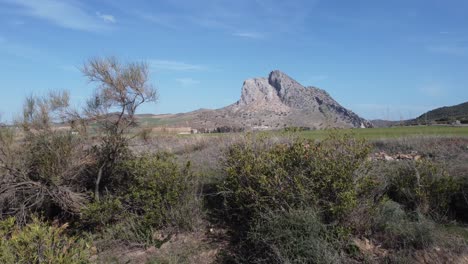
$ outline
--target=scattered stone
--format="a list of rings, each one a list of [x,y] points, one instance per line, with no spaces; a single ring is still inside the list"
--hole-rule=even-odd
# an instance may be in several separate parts
[[[418,161],[422,159],[424,157],[415,151],[413,151],[408,154],[402,153],[398,153],[394,155],[390,155],[385,152],[381,152],[375,153],[371,155],[368,159],[370,161],[384,160],[385,161],[392,161],[411,160]]]

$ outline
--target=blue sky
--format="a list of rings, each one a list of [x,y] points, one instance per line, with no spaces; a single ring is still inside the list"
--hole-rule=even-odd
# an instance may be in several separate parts
[[[327,90],[338,102],[366,118],[402,119],[414,117],[434,107],[457,104],[468,100],[468,0],[400,0],[386,1],[364,0],[300,0],[296,1],[264,0],[198,0],[124,1],[102,0],[0,0],[0,112],[5,120],[9,120],[19,112],[25,95],[44,94],[49,90],[66,89],[71,91],[73,104],[80,105],[94,90],[78,70],[88,58],[99,56],[116,56],[126,61],[146,61],[151,67],[151,80],[159,90],[160,102],[142,107],[141,112],[156,113],[172,113],[189,111],[201,108],[219,108],[234,102],[239,98],[243,81],[248,78],[266,76],[271,70],[280,69],[303,84],[316,86]]]

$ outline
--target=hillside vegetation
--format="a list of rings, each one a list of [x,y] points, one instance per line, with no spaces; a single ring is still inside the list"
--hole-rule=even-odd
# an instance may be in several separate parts
[[[147,133],[139,129],[135,113],[140,104],[157,100],[157,91],[148,84],[148,67],[144,64],[136,63],[124,64],[113,58],[90,60],[83,69],[83,74],[97,84],[95,94],[82,110],[70,110],[67,92],[55,92],[43,97],[26,98],[22,118],[13,126],[0,129],[0,263],[254,263],[466,263],[468,259],[468,163],[468,139],[464,137],[403,137],[371,141],[352,134],[353,130],[327,130],[319,138],[298,129],[272,133],[232,133],[221,136],[201,135],[178,136]],[[69,124],[65,129],[55,129],[56,120]]]
[[[425,124],[426,122],[431,123],[451,123],[457,120],[463,123],[468,124],[468,102],[467,102],[452,106],[441,107],[427,112],[410,122],[413,123]]]

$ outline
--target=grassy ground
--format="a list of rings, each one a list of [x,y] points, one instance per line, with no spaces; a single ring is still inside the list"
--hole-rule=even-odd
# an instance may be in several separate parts
[[[350,132],[356,136],[356,137],[370,139],[398,138],[405,137],[437,136],[456,137],[468,137],[468,127],[437,126],[413,126],[411,127],[401,127],[379,128],[357,129],[351,129],[339,130],[339,133],[343,133]],[[325,137],[330,132],[326,130],[318,130],[314,131],[305,131],[299,133],[306,138],[315,138],[319,139]]]
[[[345,129],[335,130],[339,133],[350,133],[358,138],[363,138],[371,140],[386,139],[411,138],[432,137],[468,137],[468,126],[461,127],[447,126],[408,126],[406,127],[374,128],[360,129]],[[330,130],[315,130],[311,131],[292,132],[274,131],[255,132],[258,133],[270,134],[274,136],[281,136],[285,134],[294,135],[310,139],[322,139],[329,135]],[[184,135],[176,135],[179,137],[195,137],[229,137],[235,134],[242,134],[240,133],[212,133],[210,134]]]

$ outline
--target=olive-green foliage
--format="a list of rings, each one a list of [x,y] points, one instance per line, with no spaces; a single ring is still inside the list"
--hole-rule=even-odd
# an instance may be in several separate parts
[[[103,199],[98,202],[96,201],[89,203],[81,210],[81,214],[80,225],[85,228],[92,229],[97,229],[102,228],[115,223],[125,217],[123,204],[120,199],[112,197],[110,194]]]
[[[29,177],[33,180],[38,180],[51,183],[52,184],[61,184],[65,179],[62,177],[66,169],[70,168],[72,155],[73,154],[74,140],[71,133],[42,133],[35,135],[28,135],[26,141],[25,150],[27,165],[29,169]]]
[[[89,230],[99,231],[97,238],[100,242],[119,242],[143,245],[153,245],[160,243],[153,238],[154,231],[165,228],[173,228],[187,230],[194,228],[200,218],[201,202],[198,196],[198,184],[190,169],[190,163],[183,167],[176,163],[175,156],[165,153],[145,154],[141,156],[127,159],[120,162],[114,169],[115,173],[114,178],[119,180],[121,186],[115,186],[112,193],[108,193],[99,200],[88,204],[81,211],[80,225]]]
[[[415,248],[416,249],[423,249],[429,247],[434,241],[434,231],[435,227],[434,223],[424,217],[423,215],[415,213],[411,215],[404,211],[401,205],[393,201],[389,200],[383,202],[379,207],[374,218],[375,224],[375,231],[380,238],[385,247],[403,249]]]
[[[60,214],[70,213],[74,214],[78,212],[85,199],[85,195],[80,191],[84,188],[76,184],[83,173],[84,165],[87,161],[86,156],[81,150],[82,145],[80,139],[74,137],[71,133],[56,131],[40,131],[36,133],[27,133],[23,141],[18,141],[9,147],[1,146],[2,152],[1,162],[5,169],[0,175],[2,194],[0,198],[0,204],[6,205],[0,211],[4,211],[4,214],[18,216],[17,221],[24,223],[32,214],[37,213],[51,218]]]
[[[249,249],[250,253],[249,263],[341,263],[339,252],[330,235],[331,233],[327,228],[320,220],[320,216],[312,209],[306,209],[304,210],[292,210],[288,212],[272,212],[263,214],[249,233],[248,238],[250,245]]]
[[[467,175],[458,179],[457,180],[458,185],[460,186],[458,193],[454,194],[453,199],[453,200],[450,206],[452,212],[456,219],[466,222],[468,222],[468,172]]]
[[[341,218],[355,206],[357,199],[355,186],[354,173],[364,162],[369,150],[368,144],[345,135],[331,134],[328,138],[318,143],[311,141],[297,140],[290,144],[284,144],[268,145],[266,141],[258,140],[248,140],[242,143],[235,144],[227,150],[223,164],[226,174],[226,178],[220,187],[224,195],[229,216],[240,223],[247,223],[259,213],[274,210],[281,210],[291,208],[300,208],[310,206],[317,206],[322,209],[328,221]]]
[[[141,219],[137,216],[127,215],[127,217],[121,221],[113,224],[106,227],[101,234],[102,238],[98,244],[100,248],[112,247],[114,242],[148,247],[151,246],[156,246],[158,247],[166,241],[164,240],[158,240],[154,235],[157,229],[147,225],[144,220]]]
[[[191,211],[197,210],[196,206],[191,208],[186,205],[196,201],[196,192],[197,185],[195,179],[190,171],[190,163],[182,168],[176,163],[174,157],[168,154],[162,153],[153,155],[147,155],[129,160],[120,165],[120,170],[124,172],[127,182],[121,194],[130,211],[141,216],[144,222],[148,225],[157,228],[166,226],[189,227],[191,220],[189,217],[193,215]]]
[[[65,264],[74,263],[88,263],[90,255],[90,247],[85,240],[67,236],[64,232],[67,226],[65,225],[59,227],[50,225],[41,221],[34,217],[32,222],[21,228],[15,224],[15,218],[11,217],[0,222],[0,263],[10,264],[17,263],[61,263]]]
[[[412,211],[416,210],[435,219],[442,219],[449,213],[450,205],[454,196],[460,190],[460,185],[458,181],[446,173],[441,167],[429,161],[410,161],[406,162],[401,161],[388,164],[380,164],[379,175],[373,175],[378,178],[382,187],[384,194],[394,201],[403,205],[406,210]]]

